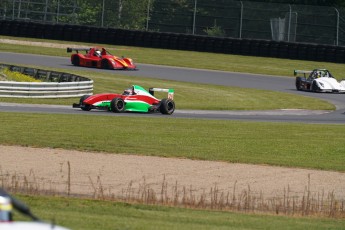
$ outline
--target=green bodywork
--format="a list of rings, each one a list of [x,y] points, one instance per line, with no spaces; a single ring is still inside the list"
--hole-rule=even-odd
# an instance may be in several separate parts
[[[127,101],[125,105],[125,109],[126,111],[141,112],[148,112],[150,107],[151,107],[151,105],[147,103],[143,102],[135,101],[137,102],[131,102]]]

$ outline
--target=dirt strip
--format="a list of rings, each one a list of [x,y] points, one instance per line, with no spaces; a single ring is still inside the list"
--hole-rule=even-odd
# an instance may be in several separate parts
[[[44,47],[55,48],[68,48],[66,47],[75,48],[85,48],[85,44],[84,46],[72,44],[53,43],[45,42],[28,41],[11,39],[0,39],[0,43],[9,44],[27,45],[34,46]]]
[[[59,149],[39,148],[12,146],[0,146],[0,176],[9,175],[25,175],[29,181],[34,181],[43,189],[52,189],[62,192],[66,192],[68,181],[68,163],[70,167],[70,184],[71,193],[87,195],[93,195],[100,184],[106,193],[116,195],[121,195],[131,182],[133,188],[139,188],[145,184],[159,193],[164,179],[170,189],[177,184],[179,188],[186,187],[193,190],[194,195],[201,195],[204,191],[208,192],[217,185],[218,191],[233,192],[235,188],[238,193],[249,188],[251,192],[256,193],[262,192],[265,197],[282,196],[289,187],[290,193],[301,196],[306,190],[309,182],[310,189],[314,194],[321,193],[328,194],[333,192],[338,199],[345,199],[345,173],[328,171],[300,169],[294,168],[275,167],[262,165],[232,164],[230,163],[154,157],[129,155],[83,152]]]

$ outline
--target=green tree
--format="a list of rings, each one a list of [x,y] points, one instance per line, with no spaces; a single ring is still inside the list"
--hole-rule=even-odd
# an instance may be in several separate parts
[[[77,24],[84,25],[96,26],[100,26],[101,25],[102,15],[102,1],[98,0],[78,0],[77,3],[78,10],[77,13]]]
[[[216,21],[215,19],[214,24],[214,26],[213,27],[204,29],[204,31],[208,36],[221,37],[225,37],[225,33],[223,29],[219,26],[217,26]]]
[[[345,5],[345,1],[343,0],[250,0],[253,1],[271,3],[280,3],[291,4],[306,5],[310,5],[325,6],[340,7],[344,7]]]
[[[153,11],[151,17],[150,25],[150,29],[153,30],[163,32],[192,33],[193,18],[194,4],[194,0],[156,0],[153,5]]]
[[[147,18],[147,14],[148,6],[150,9],[153,2],[153,0],[108,0],[105,4],[105,9],[104,16],[105,26],[112,27],[122,28],[127,29],[136,29],[140,30],[145,29],[146,25]]]

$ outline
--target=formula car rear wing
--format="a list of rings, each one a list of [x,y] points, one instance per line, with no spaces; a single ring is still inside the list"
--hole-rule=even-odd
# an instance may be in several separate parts
[[[309,74],[313,72],[314,71],[308,70],[294,70],[294,76],[296,76],[298,74],[304,74],[305,77],[307,73],[308,74]]]
[[[168,99],[169,99],[173,100],[174,94],[174,89],[170,89],[156,88],[151,88],[150,87],[149,92],[152,96],[154,96],[154,92],[167,92],[168,94]]]
[[[67,47],[67,53],[69,53],[73,51],[76,51],[78,54],[78,51],[86,51],[87,52],[91,49],[89,48],[73,48]]]

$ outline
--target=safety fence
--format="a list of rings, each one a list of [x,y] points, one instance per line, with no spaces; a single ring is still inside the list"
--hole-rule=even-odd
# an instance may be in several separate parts
[[[24,82],[4,81],[0,81],[0,97],[34,98],[58,98],[79,97],[86,94],[93,94],[93,81],[87,78],[79,76],[72,74],[38,69],[19,66],[8,65],[4,64],[0,64],[0,69],[4,68],[8,68],[9,70],[18,72],[34,77],[34,78],[43,81],[41,82]]]
[[[345,47],[341,46],[279,41],[252,39],[227,38],[196,35],[172,33],[167,33],[133,30],[128,30],[120,29],[58,24],[48,24],[10,20],[0,20],[0,35],[49,39],[71,41],[118,45],[122,45],[146,47],[169,49],[197,51],[219,53],[267,57],[271,57],[293,59],[345,63]]]
[[[134,0],[127,1],[119,0],[0,0],[0,18],[6,20],[19,20],[46,23],[80,25],[139,30],[200,35],[249,39],[258,39],[293,42],[300,42],[335,45],[345,45],[345,9],[326,6],[317,6],[293,4],[282,4],[266,2],[230,0]]]

